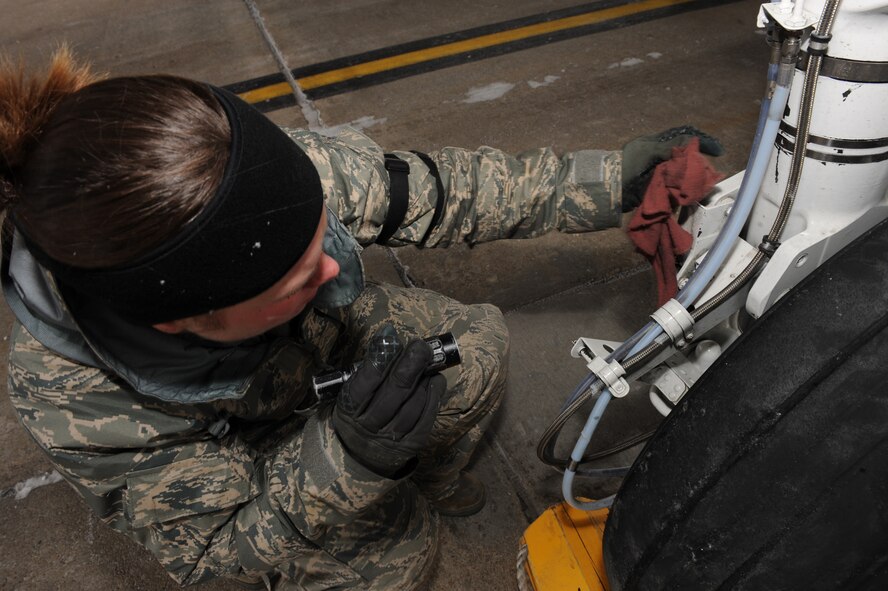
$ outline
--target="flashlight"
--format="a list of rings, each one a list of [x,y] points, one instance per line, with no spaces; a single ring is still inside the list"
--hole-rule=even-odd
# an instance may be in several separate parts
[[[423,339],[432,348],[432,360],[428,366],[427,373],[431,373],[443,370],[461,363],[461,356],[458,344],[452,333],[449,332]],[[358,362],[348,368],[319,374],[313,377],[313,387],[318,400],[328,400],[334,398],[338,393],[343,383],[350,379],[360,366]],[[371,343],[371,347],[378,350],[370,351],[373,363],[383,367],[397,355],[397,347],[392,347],[386,340],[379,343]]]

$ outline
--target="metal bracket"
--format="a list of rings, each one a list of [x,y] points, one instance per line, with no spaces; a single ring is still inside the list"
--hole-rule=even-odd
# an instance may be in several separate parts
[[[618,361],[606,362],[605,357],[614,351],[622,343],[584,338],[580,338],[575,343],[571,351],[571,355],[576,358],[582,358],[587,361],[586,367],[601,380],[615,398],[623,398],[630,390],[628,383],[622,376],[627,372]]]
[[[777,23],[787,31],[799,31],[816,24],[819,19],[818,15],[804,9],[804,0],[798,0],[794,1],[787,0],[783,0],[778,3],[771,3],[763,4],[760,8],[757,20],[757,28],[764,28],[769,20]]]
[[[679,287],[683,287],[697,267],[701,264],[705,256],[716,240],[733,207],[743,176],[741,172],[719,183],[708,197],[694,206],[692,216],[683,223],[682,227],[693,236],[693,243],[689,252],[684,255],[684,263],[677,275]]]

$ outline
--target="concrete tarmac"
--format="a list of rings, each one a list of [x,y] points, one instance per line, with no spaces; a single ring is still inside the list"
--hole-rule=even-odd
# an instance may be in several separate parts
[[[578,33],[494,55],[479,51],[445,67],[393,74],[388,81],[369,85],[352,79],[345,90],[317,92],[309,116],[319,116],[328,127],[348,124],[361,129],[387,149],[434,150],[437,146],[493,146],[512,152],[548,144],[559,151],[587,148],[618,149],[631,138],[690,123],[721,139],[727,152],[715,165],[728,175],[743,169],[752,138],[765,78],[768,50],[763,36],[755,31],[756,2],[745,0],[702,7],[645,21],[626,19],[620,27]],[[442,519],[440,552],[428,587],[432,590],[515,590],[515,563],[519,537],[535,516],[560,499],[560,474],[540,463],[534,452],[539,437],[586,369],[568,354],[574,340],[581,336],[620,340],[642,325],[655,307],[656,290],[650,268],[620,228],[580,235],[551,234],[537,239],[462,246],[439,251],[367,249],[365,259],[370,277],[397,283],[406,272],[415,284],[470,302],[492,301],[503,309],[512,335],[511,371],[504,405],[472,468],[488,486],[488,505],[475,517]],[[49,0],[26,3],[4,2],[0,53],[40,65],[60,42],[111,75],[166,72],[227,86],[278,74],[280,61],[295,70],[329,62],[345,64],[350,57],[448,34],[577,7],[577,0],[551,0],[400,2],[395,0],[291,1],[280,0],[189,2],[134,0]],[[7,397],[0,394],[0,590],[171,590],[177,586],[141,547],[99,523],[76,494],[62,481],[22,491],[51,468],[17,421]],[[612,404],[591,447],[600,449],[656,427],[660,418],[640,391]],[[306,126],[306,112],[294,105],[267,112],[277,124]],[[590,498],[616,492],[620,481],[580,482],[578,492]],[[601,462],[603,466],[631,462],[640,446]],[[228,582],[212,582],[202,588],[219,591],[239,588]],[[3,307],[1,333],[7,335],[12,316]],[[593,2],[580,7],[587,13],[606,5]],[[563,439],[571,442],[576,424]]]

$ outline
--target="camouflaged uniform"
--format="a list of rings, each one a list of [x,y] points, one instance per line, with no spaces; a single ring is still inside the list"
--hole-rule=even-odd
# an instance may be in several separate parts
[[[94,314],[71,315],[52,290],[51,278],[35,264],[23,271],[50,287],[39,294],[10,290],[10,250],[4,252],[4,288],[16,317],[9,363],[9,391],[20,420],[59,471],[105,523],[135,539],[153,553],[176,581],[186,585],[222,576],[257,582],[270,573],[281,572],[290,589],[411,589],[422,579],[436,550],[436,522],[425,499],[447,496],[496,409],[503,391],[508,341],[502,314],[492,305],[465,306],[433,292],[369,283],[350,305],[334,308],[311,307],[283,329],[237,345],[217,346],[204,342],[181,342],[182,336],[133,333],[134,369],[116,357],[114,342],[99,343]],[[513,157],[486,147],[474,152],[448,147],[430,155],[438,166],[446,197],[445,216],[427,238],[425,246],[536,236],[551,230],[584,231],[613,226],[619,222],[620,153],[581,151],[561,158],[545,148]],[[370,472],[347,454],[331,428],[330,406],[319,405],[308,395],[311,375],[360,359],[370,335],[385,322],[392,322],[402,336],[426,336],[452,330],[460,345],[464,363],[444,372],[448,386],[429,445],[411,477],[392,481]],[[348,129],[335,138],[304,131],[287,131],[318,167],[328,206],[362,245],[374,242],[386,217],[389,182],[381,149],[365,136]],[[410,164],[410,202],[404,221],[389,243],[416,244],[427,232],[438,198],[435,180],[420,158],[409,152],[396,153]],[[203,364],[199,378],[184,381],[176,356],[196,353]],[[153,337],[169,339],[171,352],[145,348]]]

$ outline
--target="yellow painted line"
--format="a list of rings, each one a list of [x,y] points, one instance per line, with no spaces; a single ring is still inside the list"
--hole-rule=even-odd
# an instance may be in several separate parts
[[[291,93],[292,91],[288,82],[280,82],[238,94],[238,96],[247,102],[253,104],[280,97]]]
[[[684,4],[695,0],[645,0],[640,2],[609,8],[477,37],[358,64],[296,79],[303,90],[309,90],[348,80],[476,50],[579,27],[603,22],[661,8]],[[280,82],[241,93],[240,97],[249,103],[257,103],[290,94],[291,90],[287,82]]]

